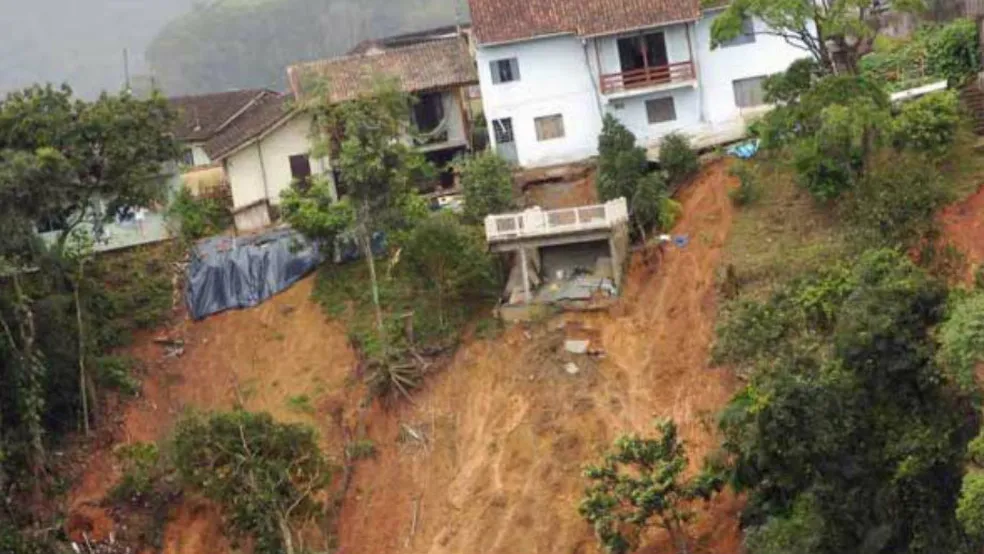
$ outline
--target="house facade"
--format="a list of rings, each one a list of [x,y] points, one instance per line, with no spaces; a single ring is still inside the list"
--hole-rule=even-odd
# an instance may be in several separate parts
[[[281,201],[281,193],[296,181],[324,175],[335,185],[330,159],[310,156],[313,146],[311,139],[312,125],[311,116],[294,106],[302,103],[312,91],[304,88],[311,79],[323,79],[331,84],[327,91],[329,103],[341,103],[371,93],[379,78],[392,78],[402,90],[415,96],[417,100],[412,107],[412,121],[417,132],[405,138],[437,165],[442,166],[458,153],[470,148],[470,117],[467,106],[466,88],[479,82],[467,42],[463,36],[456,34],[449,37],[424,35],[417,41],[390,46],[381,41],[362,53],[290,66],[287,71],[292,93],[261,97],[203,147],[207,155],[223,167],[231,188],[237,230],[247,231],[269,226]]]
[[[702,11],[697,0],[644,0],[632,3],[609,0],[470,0],[481,90],[492,143],[499,154],[523,167],[540,167],[577,161],[596,155],[603,115],[612,114],[636,135],[637,139],[655,158],[660,138],[672,132],[687,133],[698,146],[711,146],[743,137],[748,121],[765,111],[761,85],[764,77],[783,70],[807,53],[785,43],[781,38],[760,33],[766,30],[761,21],[747,20],[745,33],[730,43],[711,49],[710,29],[718,10]]]

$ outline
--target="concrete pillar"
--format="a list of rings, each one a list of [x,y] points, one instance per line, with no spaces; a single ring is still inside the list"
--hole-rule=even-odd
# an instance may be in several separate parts
[[[523,282],[524,296],[524,303],[529,304],[531,299],[530,283],[528,271],[528,261],[525,247],[519,249],[520,253],[521,273]]]
[[[615,243],[615,236],[613,234],[609,236],[608,242],[610,253],[610,258],[612,266],[612,272],[614,283],[617,287],[621,287],[621,256]]]

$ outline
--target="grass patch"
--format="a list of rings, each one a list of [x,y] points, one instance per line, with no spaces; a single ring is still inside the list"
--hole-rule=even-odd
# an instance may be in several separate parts
[[[314,413],[314,408],[310,397],[305,394],[289,397],[287,403],[289,408],[297,412],[308,414]]]
[[[737,209],[731,234],[725,246],[722,268],[731,296],[738,295],[762,299],[766,298],[776,284],[801,274],[816,271],[844,259],[853,252],[845,226],[833,215],[832,211],[820,205],[804,190],[796,184],[793,171],[782,158],[782,152],[776,152],[750,166],[748,171],[754,171],[759,194],[755,202]]]
[[[467,322],[475,315],[486,313],[491,309],[491,303],[446,303],[443,323],[437,303],[430,295],[420,292],[412,281],[398,266],[389,272],[387,260],[377,261],[380,302],[383,308],[387,336],[393,347],[398,349],[411,346],[424,351],[451,347],[456,344]],[[351,343],[368,358],[377,358],[382,350],[378,338],[368,270],[364,263],[356,262],[343,265],[326,264],[319,272],[313,296],[328,316],[345,323]],[[412,320],[412,341],[410,336],[408,319]]]

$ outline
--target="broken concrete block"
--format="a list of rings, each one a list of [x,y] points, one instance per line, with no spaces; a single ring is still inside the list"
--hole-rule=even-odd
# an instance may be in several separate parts
[[[571,375],[575,375],[579,373],[580,370],[578,366],[572,362],[570,362],[566,364],[565,369],[566,372]]]
[[[570,353],[575,354],[587,354],[589,346],[589,341],[585,340],[565,340],[565,350]]]

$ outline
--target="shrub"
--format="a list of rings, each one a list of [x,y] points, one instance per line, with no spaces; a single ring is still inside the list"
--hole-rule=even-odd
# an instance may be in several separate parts
[[[481,223],[488,214],[508,212],[514,208],[512,170],[506,161],[493,152],[487,151],[457,161],[455,166],[460,175],[460,181],[463,189],[465,202],[464,211],[465,218],[470,222]]]
[[[645,149],[636,146],[636,137],[611,114],[606,114],[601,135],[599,137],[599,148],[597,186],[601,201],[608,201],[622,197],[631,200],[640,181],[646,175],[648,166]]]
[[[743,206],[754,203],[759,197],[761,193],[761,189],[756,172],[752,165],[749,162],[741,161],[734,163],[730,170],[730,174],[739,179],[739,187],[729,192],[733,203],[737,206]]]
[[[940,348],[938,354],[939,361],[945,370],[962,386],[967,390],[973,390],[976,386],[976,369],[979,364],[984,363],[984,293],[977,293],[955,300],[948,316],[939,329]]]
[[[134,395],[140,391],[140,382],[132,374],[135,361],[131,358],[123,356],[101,356],[94,360],[96,379],[99,385],[117,390],[127,395]]]
[[[697,153],[691,146],[690,139],[681,134],[672,133],[663,137],[660,143],[659,154],[659,163],[661,167],[667,174],[667,181],[672,185],[680,185],[695,175],[699,169],[699,163]]]
[[[689,504],[698,499],[708,500],[724,484],[711,475],[706,474],[684,481],[683,474],[687,467],[687,458],[684,445],[678,437],[676,424],[671,420],[657,422],[658,437],[651,439],[633,435],[620,436],[600,464],[586,467],[585,476],[591,480],[579,507],[580,514],[594,527],[596,536],[608,553],[624,554],[638,548],[640,535],[652,520],[668,532],[678,552],[684,553],[690,551],[685,527],[696,515]]]
[[[900,149],[908,149],[918,153],[924,153],[934,158],[944,157],[950,152],[957,137],[961,122],[959,102],[956,92],[946,91],[926,95],[902,105],[900,113],[893,119],[891,132],[893,144]]]
[[[350,443],[346,447],[346,456],[352,460],[357,460],[371,458],[376,455],[376,448],[373,442],[369,439],[360,439]]]
[[[161,459],[158,447],[151,443],[134,443],[117,447],[114,451],[115,456],[122,467],[122,478],[110,493],[110,497],[118,501],[140,500],[152,492],[157,480],[162,474],[160,466]]]
[[[281,554],[288,542],[295,543],[291,526],[293,521],[315,517],[324,511],[318,498],[331,482],[332,469],[321,452],[314,430],[301,425],[277,423],[270,415],[238,411],[204,416],[189,416],[178,423],[173,439],[174,464],[182,483],[192,490],[203,494],[223,507],[229,524],[237,534],[253,535],[255,550],[258,554]]]
[[[980,46],[978,40],[978,32],[977,23],[969,19],[957,19],[932,33],[927,43],[927,69],[930,74],[945,78],[952,84],[960,84],[980,70]]]
[[[978,540],[984,540],[984,474],[977,472],[973,472],[965,475],[956,510],[956,516],[964,530],[968,535]]]
[[[195,240],[221,232],[232,224],[232,215],[219,199],[207,198],[196,198],[188,188],[182,188],[173,200],[167,211],[167,216],[178,223],[182,237],[187,240]]]
[[[907,246],[924,237],[934,228],[936,211],[946,202],[948,196],[942,178],[925,159],[911,153],[897,154],[890,151],[883,151],[870,163],[866,174],[857,181],[857,185],[844,204],[845,214],[858,231],[858,236],[876,246]]]

